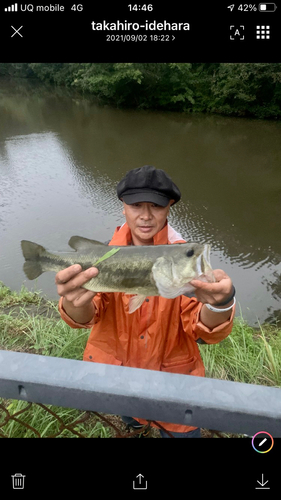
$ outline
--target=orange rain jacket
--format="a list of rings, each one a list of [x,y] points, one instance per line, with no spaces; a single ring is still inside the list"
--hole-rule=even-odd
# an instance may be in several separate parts
[[[160,296],[152,296],[147,298],[139,309],[129,315],[128,306],[130,296],[120,292],[113,293],[98,293],[93,299],[96,309],[96,314],[92,321],[86,324],[78,324],[67,315],[62,306],[63,296],[59,302],[59,309],[62,319],[73,328],[92,328],[84,353],[83,360],[88,361],[189,375],[204,376],[205,371],[196,340],[201,339],[210,344],[218,343],[230,334],[233,325],[234,307],[229,320],[211,330],[198,319],[203,304],[195,298],[189,298],[183,295],[179,296],[174,299],[167,299]],[[167,222],[164,228],[154,236],[154,244],[169,244],[186,242]],[[109,245],[126,245],[131,244],[131,231],[126,223],[116,228]],[[159,422],[166,430],[174,432],[186,432],[196,429],[196,427],[170,423]],[[146,420],[135,418],[140,422],[146,424]]]

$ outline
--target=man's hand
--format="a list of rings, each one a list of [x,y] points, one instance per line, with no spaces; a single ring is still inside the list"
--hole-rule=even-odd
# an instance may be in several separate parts
[[[195,287],[195,293],[197,300],[205,304],[210,304],[219,309],[225,309],[233,303],[233,299],[230,299],[228,304],[221,306],[216,306],[222,302],[226,302],[228,298],[230,298],[233,292],[233,287],[231,279],[222,269],[217,269],[212,271],[217,282],[209,283],[203,282],[199,280],[193,280],[189,283]],[[210,311],[204,304],[200,313],[200,319],[202,323],[211,329],[223,323],[229,319],[232,313],[232,309],[227,311],[217,312]]]
[[[64,297],[72,307],[83,307],[89,305],[96,294],[96,292],[89,291],[81,286],[87,282],[93,277],[97,276],[98,272],[99,272],[97,268],[93,267],[83,271],[80,265],[76,264],[69,267],[63,270],[58,272],[55,277],[55,282],[57,286],[57,291],[59,295]]]
[[[217,282],[205,282],[198,280],[193,280],[189,283],[196,288],[194,292],[199,302],[211,304],[216,307],[216,305],[227,300],[231,296],[233,291],[232,280],[222,269],[216,269],[212,271]],[[226,305],[221,307],[228,307]]]

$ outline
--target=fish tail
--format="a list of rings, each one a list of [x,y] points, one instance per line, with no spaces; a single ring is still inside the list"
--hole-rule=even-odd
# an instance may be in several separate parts
[[[31,280],[35,279],[36,278],[41,275],[44,271],[42,268],[41,264],[38,262],[26,261],[24,264],[23,269],[27,278]]]
[[[35,243],[25,240],[21,240],[21,246],[23,254],[26,261],[24,264],[23,269],[28,279],[32,280],[36,278],[42,274],[46,270],[42,266],[42,264],[39,259],[46,251],[44,247]]]

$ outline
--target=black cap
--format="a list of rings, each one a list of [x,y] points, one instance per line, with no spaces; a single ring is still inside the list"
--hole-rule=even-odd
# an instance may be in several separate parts
[[[117,192],[118,198],[123,200],[126,204],[131,204],[139,202],[150,202],[166,207],[171,199],[176,200],[173,204],[179,201],[181,197],[181,192],[168,175],[162,170],[146,164],[145,166],[131,170],[124,177],[117,185]]]

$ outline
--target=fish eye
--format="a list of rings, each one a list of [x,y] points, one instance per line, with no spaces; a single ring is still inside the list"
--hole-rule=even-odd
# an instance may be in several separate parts
[[[187,257],[190,257],[194,255],[194,250],[192,249],[190,250],[188,250],[186,254]]]

